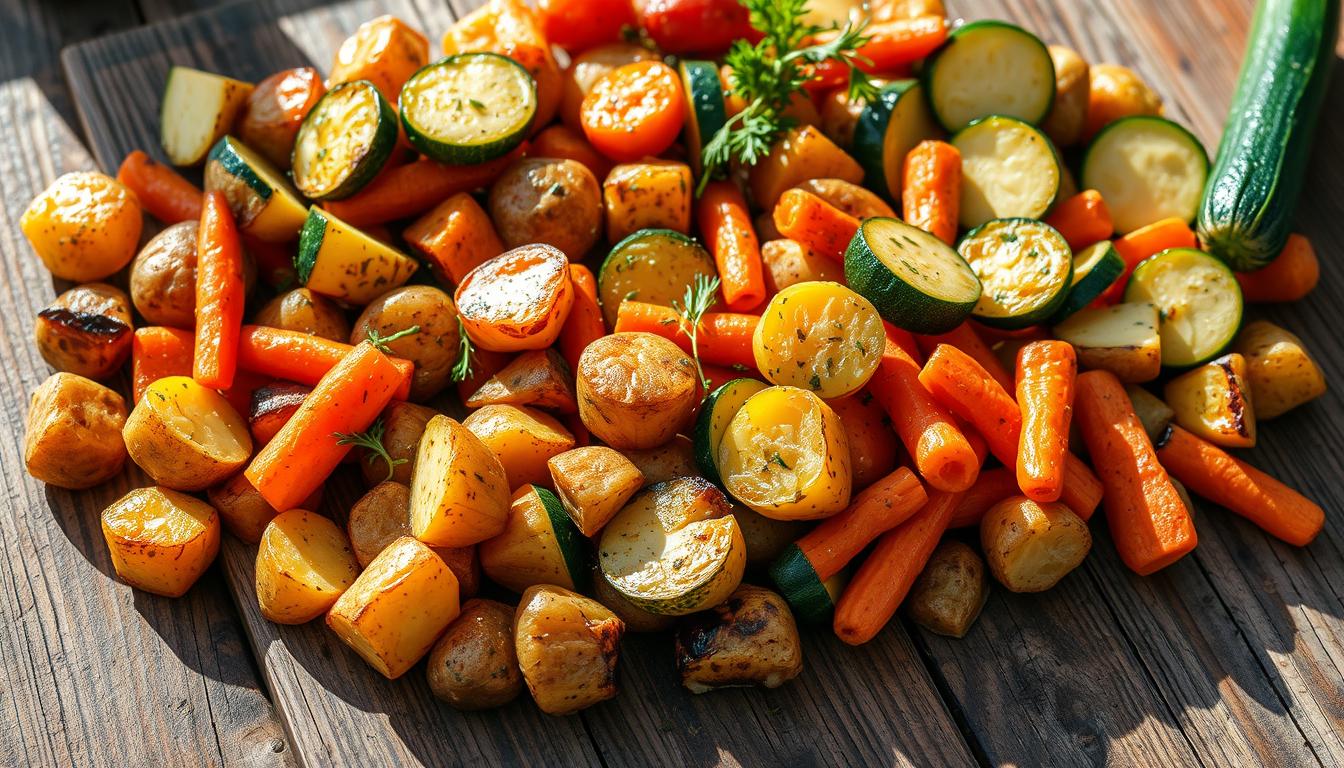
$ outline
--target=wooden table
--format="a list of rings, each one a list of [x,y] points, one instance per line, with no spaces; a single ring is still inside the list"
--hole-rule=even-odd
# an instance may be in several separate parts
[[[327,64],[332,50],[312,43],[387,7],[402,8],[435,39],[453,12],[442,0],[392,2],[284,0],[220,9],[220,0],[0,0],[0,328],[0,415],[13,439],[0,449],[5,492],[0,521],[0,765],[354,765],[514,762],[573,765],[717,764],[1320,765],[1344,765],[1344,526],[1344,408],[1336,393],[1267,427],[1251,459],[1322,502],[1330,515],[1325,532],[1306,550],[1289,548],[1207,504],[1198,509],[1199,549],[1175,566],[1145,580],[1123,569],[1101,524],[1092,526],[1097,543],[1087,564],[1044,595],[1018,596],[996,589],[971,635],[957,642],[897,622],[869,647],[851,651],[815,632],[807,637],[808,670],[801,679],[776,692],[732,691],[694,698],[674,686],[666,638],[636,637],[625,643],[622,696],[573,718],[540,717],[528,701],[468,719],[423,700],[423,684],[369,689],[356,662],[317,627],[282,632],[260,623],[239,584],[246,557],[227,555],[184,599],[168,600],[134,592],[113,579],[96,518],[103,506],[143,478],[131,475],[89,494],[46,489],[23,472],[20,443],[27,396],[49,372],[31,343],[33,313],[58,290],[18,233],[17,220],[30,198],[63,171],[113,164],[136,138],[94,124],[86,137],[74,104],[158,107],[153,95],[115,93],[108,86],[147,38],[156,40],[168,59],[187,63],[228,49],[193,47],[194,38],[282,16],[259,45],[264,63],[284,44],[285,65]],[[1139,69],[1162,94],[1170,112],[1214,148],[1245,39],[1251,0],[1206,0],[1172,5],[1154,0],[952,0],[956,15],[1013,17],[1049,40],[1070,42],[1092,61],[1119,61]],[[1332,263],[1344,249],[1344,202],[1331,171],[1310,177],[1299,218],[1327,264],[1320,290],[1297,306],[1261,312],[1305,336],[1333,381],[1344,381],[1344,354],[1334,330],[1344,292],[1344,275]],[[68,52],[69,83],[57,58],[62,48],[79,40],[200,10],[207,15]],[[1344,130],[1329,118],[1321,124],[1313,168],[1344,169]],[[1344,111],[1344,72],[1338,73],[1325,114]],[[439,726],[454,728],[451,748],[435,744]]]

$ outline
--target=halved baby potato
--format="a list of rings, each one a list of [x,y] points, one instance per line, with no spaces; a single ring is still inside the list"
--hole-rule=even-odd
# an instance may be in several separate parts
[[[1090,551],[1092,540],[1087,524],[1065,505],[1060,503],[1039,503],[1022,496],[1015,496],[998,503],[986,513],[980,525],[981,543],[991,572],[999,582],[1011,591],[1020,593],[1045,591],[1056,585],[1063,577],[1080,565]]]
[[[549,459],[548,466],[558,497],[565,510],[584,536],[593,537],[607,523],[644,484],[644,476],[630,460],[619,452],[606,446],[585,446],[567,451]]]
[[[427,667],[428,684],[435,696],[458,710],[477,710],[503,706],[518,696],[523,686],[513,635],[514,608],[494,600],[474,599],[464,603],[459,616],[449,626],[430,652]]]
[[[479,544],[481,566],[489,579],[519,594],[535,584],[555,584],[572,590],[586,585],[587,567],[581,535],[554,494],[544,488],[533,485],[524,485],[515,491],[504,532]]]
[[[458,547],[474,544],[499,534],[505,528],[510,504],[509,490],[504,468],[494,453],[469,428],[443,415],[435,415],[426,425],[418,447],[411,483],[411,527],[413,536],[431,546]]]
[[[599,549],[599,563],[610,584],[635,605],[658,615],[685,615],[721,603],[739,584],[745,568],[746,548],[740,527],[731,513],[732,506],[720,490],[703,478],[683,477],[654,485],[634,497],[603,529]]]
[[[618,450],[653,448],[669,441],[690,419],[698,399],[698,385],[693,360],[674,343],[654,334],[639,332],[621,332],[599,338],[586,347],[578,363],[577,386],[580,418],[592,434]]]
[[[130,354],[133,336],[130,302],[126,294],[116,287],[103,283],[90,283],[67,290],[38,313],[35,328],[37,346],[44,359],[54,368],[98,380],[107,378],[118,370]]]
[[[532,408],[507,405],[491,405],[480,408],[466,417],[462,423],[495,453],[503,467],[509,488],[517,488],[526,484],[549,485],[551,480],[547,462],[550,458],[574,447],[575,437],[554,417]]]
[[[529,351],[521,354],[489,379],[466,400],[465,405],[470,408],[502,404],[542,408],[565,414],[576,413],[577,405],[573,382],[573,375],[563,357],[553,349]]]
[[[989,581],[984,562],[973,548],[961,541],[947,540],[938,545],[914,584],[905,603],[906,610],[913,622],[934,633],[957,638],[963,637],[978,617],[988,597]]]
[[[551,585],[535,585],[523,594],[516,612],[514,634],[517,662],[530,691],[540,710],[552,715],[570,714],[616,695],[616,668],[625,624],[609,610],[598,602],[560,587]]]
[[[325,613],[354,581],[360,570],[346,534],[332,520],[313,512],[297,509],[280,513],[267,526],[260,542],[255,563],[255,584],[261,614],[270,621],[282,624],[303,624]]]
[[[1256,440],[1256,420],[1245,357],[1238,353],[1231,353],[1215,359],[1168,381],[1164,390],[1166,402],[1175,412],[1174,419],[1180,426],[1213,443],[1224,447],[1243,448],[1254,447]]]
[[[375,486],[351,506],[347,519],[346,531],[356,558],[362,568],[366,568],[385,549],[402,536],[411,536],[410,489],[400,482],[386,481]],[[480,568],[476,545],[461,547],[429,547],[441,558],[458,579],[461,596],[467,598],[475,595],[479,587]]]
[[[881,317],[870,301],[847,287],[834,282],[804,282],[787,287],[771,298],[752,337],[756,365],[771,383],[809,389],[823,398],[837,398],[853,393],[866,384],[876,370],[885,346],[885,332]]]
[[[547,348],[555,342],[572,306],[574,291],[570,278],[568,258],[559,249],[543,244],[531,244],[518,247],[486,261],[464,276],[456,291],[455,299],[463,325],[473,342],[484,350],[507,352]]]
[[[185,376],[173,376],[160,379],[150,385],[127,419],[123,435],[129,455],[157,484],[183,491],[202,490],[223,480],[237,472],[251,457],[252,443],[246,423],[223,396]]]
[[[774,386],[752,396],[735,414],[719,447],[718,465],[725,489],[738,500],[766,517],[789,520],[825,518],[847,507],[851,495],[852,483],[848,442],[837,414],[812,391],[786,386]]]
[[[185,593],[211,564],[218,553],[220,542],[220,522],[216,511],[208,504],[185,494],[161,487],[135,489],[105,509],[101,516],[101,526],[117,576],[134,588],[169,597],[177,597]]]
[[[44,483],[70,489],[88,488],[110,479],[120,473],[127,455],[122,433],[128,416],[126,406],[120,394],[103,385],[75,374],[61,372],[52,375],[32,393],[25,424],[23,451],[25,467],[30,475]]]

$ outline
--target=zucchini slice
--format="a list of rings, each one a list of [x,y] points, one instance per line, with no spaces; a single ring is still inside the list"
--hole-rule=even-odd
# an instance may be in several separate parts
[[[303,227],[308,215],[307,208],[281,172],[268,161],[233,137],[225,136],[210,150],[204,172],[204,190],[209,191],[222,191],[229,203],[230,209],[240,230],[260,240],[281,243],[291,242]]]
[[[855,125],[852,142],[854,155],[864,170],[864,183],[868,188],[893,201],[901,200],[904,160],[909,151],[921,141],[941,137],[943,133],[929,109],[923,86],[916,80],[890,82],[881,89],[879,97],[864,107]]]
[[[1058,231],[1044,222],[1032,219],[1015,218],[993,220],[967,234],[958,245],[958,251],[982,282],[983,292],[972,314],[978,320],[993,327],[1016,329],[1046,321],[1058,310],[1067,297],[1073,275],[1073,258],[1066,241]]]
[[[1074,255],[1072,284],[1061,306],[1051,320],[1052,323],[1058,323],[1092,303],[1120,278],[1125,270],[1125,263],[1110,241],[1099,241]]]
[[[703,476],[718,485],[722,484],[717,463],[718,448],[731,420],[738,410],[750,397],[768,386],[765,382],[750,378],[739,378],[728,381],[710,393],[702,404],[692,433],[695,461]]]
[[[521,487],[514,492],[504,531],[478,545],[481,568],[491,580],[519,594],[535,584],[553,584],[572,590],[586,589],[590,573],[584,555],[584,539],[556,495],[546,488],[529,484]]]
[[[726,104],[717,66],[712,61],[694,60],[682,60],[679,69],[687,102],[687,118],[684,130],[684,137],[689,163],[698,180],[702,171],[704,146],[727,122]]]
[[[1101,130],[1088,147],[1083,161],[1081,181],[1084,187],[1100,192],[1110,211],[1117,231],[1124,234],[1162,219],[1174,217],[1188,222],[1195,218],[1208,174],[1208,159],[1202,144],[1185,128],[1165,118],[1153,116],[1132,116],[1115,121]]]
[[[769,575],[800,620],[808,624],[828,624],[831,620],[836,604],[850,577],[848,569],[843,569],[824,581],[820,580],[811,563],[795,544],[790,544],[769,568]]]
[[[869,300],[884,319],[901,328],[923,334],[944,333],[956,327],[971,313],[981,295],[981,283],[964,259],[952,248],[928,232],[893,218],[870,218],[862,223],[845,253],[845,278],[850,288]]]
[[[299,190],[312,200],[338,200],[352,195],[374,178],[386,163],[397,143],[398,131],[395,112],[376,86],[367,80],[357,80],[338,85],[322,97],[305,118],[297,134],[291,159],[292,175]]]
[[[160,109],[160,142],[171,163],[181,166],[193,166],[201,162],[214,145],[231,129],[254,89],[252,84],[215,74],[180,66],[173,66],[168,73]]]
[[[298,281],[314,292],[358,306],[366,305],[381,295],[404,284],[417,270],[418,262],[335,217],[329,212],[314,206],[310,210],[301,232],[295,266]]]
[[[922,74],[934,115],[949,132],[959,131],[975,120],[991,115],[1015,117],[1033,124],[1042,121],[1050,112],[1056,93],[1054,64],[1046,46],[1035,35],[1012,24],[995,20],[983,20],[966,24],[951,32],[943,46],[933,54]]]
[[[682,299],[687,287],[691,285],[696,275],[713,277],[717,274],[714,260],[704,248],[692,238],[670,229],[642,229],[630,234],[615,245],[600,267],[597,280],[599,297],[608,328],[614,328],[620,303],[627,299],[667,306]]]
[[[950,142],[961,152],[963,181],[960,203],[959,221],[962,229],[972,229],[992,219],[1017,217],[1042,218],[1050,208],[1058,195],[1062,176],[1061,163],[1050,140],[1035,127],[1015,118],[995,115],[976,120],[954,136]]]
[[[538,104],[535,82],[527,70],[510,58],[494,53],[465,53],[447,57],[421,68],[403,86],[399,100],[402,124],[409,142],[422,153],[443,163],[465,165],[482,163],[506,154],[520,144],[527,135],[536,117]]]
[[[1241,325],[1243,310],[1243,298],[1240,286],[1229,268],[1219,259],[1194,248],[1177,248],[1163,251],[1141,262],[1131,276],[1124,292],[1124,302],[1148,302],[1158,307],[1162,365],[1173,367],[1188,367],[1203,363],[1217,356],[1232,343]]]
[[[753,356],[756,367],[771,383],[809,390],[824,399],[840,398],[859,391],[875,373],[885,349],[886,333],[881,317],[871,302],[851,289],[836,282],[812,281],[789,286],[772,297],[757,323],[753,336]]]

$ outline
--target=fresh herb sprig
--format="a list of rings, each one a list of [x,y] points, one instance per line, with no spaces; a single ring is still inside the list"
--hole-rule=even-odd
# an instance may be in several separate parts
[[[853,101],[876,98],[877,89],[858,65],[869,61],[855,51],[868,41],[863,34],[868,20],[848,24],[841,30],[828,30],[804,21],[808,0],[741,0],[749,12],[752,25],[765,35],[754,45],[745,40],[736,40],[724,59],[731,68],[730,86],[747,103],[746,107],[727,121],[705,145],[702,158],[704,169],[699,184],[700,192],[710,178],[721,177],[734,159],[749,166],[759,162],[784,133],[798,123],[785,113],[794,95],[803,90],[815,67],[827,61],[837,61],[849,67],[848,97]],[[804,45],[828,32],[835,32],[827,40]]]
[[[385,427],[381,417],[374,421],[367,431],[360,433],[333,433],[333,437],[337,438],[338,445],[351,445],[365,449],[368,453],[364,459],[373,465],[380,457],[387,465],[387,474],[383,481],[392,480],[396,467],[407,462],[406,458],[393,459],[383,443]]]
[[[386,354],[393,354],[389,345],[393,342],[405,337],[418,333],[420,330],[420,325],[414,325],[387,336],[382,336],[376,328],[369,328],[366,334],[368,341],[376,348]]]
[[[690,339],[691,353],[696,369],[697,375],[705,393],[709,393],[709,383],[705,375],[698,351],[698,335],[704,313],[716,303],[720,282],[717,276],[711,278],[697,273],[691,285],[687,286],[681,303],[673,302],[673,308],[679,316],[678,323],[679,329]]]
[[[473,360],[475,352],[473,344],[459,315],[458,319],[459,341],[458,357],[450,373],[451,382],[458,383],[465,381],[473,376]]]

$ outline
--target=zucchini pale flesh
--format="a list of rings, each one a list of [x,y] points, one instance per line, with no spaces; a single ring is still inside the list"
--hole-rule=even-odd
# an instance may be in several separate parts
[[[1252,25],[1247,50],[1220,146],[1197,216],[1198,234],[1208,250],[1236,270],[1252,270],[1265,266],[1279,254],[1287,239],[1309,156],[1312,136],[1335,57],[1334,50],[1339,24],[1340,0],[1261,0]]]

